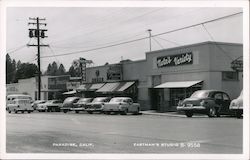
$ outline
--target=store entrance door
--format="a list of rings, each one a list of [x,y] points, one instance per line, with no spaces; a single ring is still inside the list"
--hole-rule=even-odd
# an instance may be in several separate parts
[[[164,97],[163,93],[163,89],[150,89],[151,105],[151,110],[155,110],[159,111],[162,107],[163,103],[163,95]]]

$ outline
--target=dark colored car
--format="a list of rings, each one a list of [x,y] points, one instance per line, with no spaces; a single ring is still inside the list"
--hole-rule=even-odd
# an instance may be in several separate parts
[[[214,117],[215,116],[219,117],[222,114],[229,114],[229,106],[231,101],[230,98],[227,93],[223,92],[224,91],[210,90],[201,90],[194,92],[190,97],[185,99],[181,102],[179,104],[177,107],[177,110],[180,111],[184,111],[187,117],[192,117],[194,113],[201,113],[206,114],[210,117]]]
[[[72,109],[70,108],[74,108],[74,103],[75,103],[81,98],[79,97],[69,97],[65,99],[61,108],[61,112],[62,110],[65,114],[66,113]]]
[[[109,102],[111,98],[109,97],[97,97],[90,103],[86,104],[86,108],[85,110],[90,114],[92,114],[94,112],[100,112],[102,113],[104,105],[104,103],[105,103]]]
[[[90,103],[91,101],[92,103],[93,98],[82,98],[76,103],[75,103],[73,108],[71,108],[71,110],[77,112],[75,113],[79,113],[79,111],[85,111],[86,107],[86,104]]]

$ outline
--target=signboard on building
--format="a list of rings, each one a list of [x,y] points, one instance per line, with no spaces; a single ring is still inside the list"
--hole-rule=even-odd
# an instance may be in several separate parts
[[[236,71],[242,72],[243,70],[243,60],[235,60],[231,62],[231,68]]]
[[[122,65],[120,64],[116,64],[114,65],[110,65],[107,71],[107,80],[122,80]]]
[[[68,90],[73,90],[77,89],[80,85],[80,82],[66,82],[67,91]]]
[[[70,77],[69,75],[64,75],[66,76],[61,76],[49,77],[48,80],[48,89],[55,89],[66,90],[67,86],[66,88],[66,83],[69,81]]]
[[[157,61],[156,61],[158,69],[159,68],[172,66],[176,66],[189,64],[193,64],[193,56],[192,52],[187,52],[189,53],[184,53],[176,55],[171,55],[167,56],[157,57]]]

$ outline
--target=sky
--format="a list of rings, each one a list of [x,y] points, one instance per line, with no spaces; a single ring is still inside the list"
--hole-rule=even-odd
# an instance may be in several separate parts
[[[46,20],[40,22],[47,23],[46,27],[42,26],[41,27],[49,30],[45,33],[48,37],[41,40],[43,45],[48,43],[49,47],[41,47],[41,65],[42,71],[45,71],[49,63],[55,61],[59,64],[62,63],[67,71],[74,60],[80,57],[93,61],[92,66],[104,65],[107,61],[110,64],[117,63],[121,60],[129,59],[134,61],[145,59],[145,52],[149,52],[149,39],[140,40],[135,42],[103,49],[96,48],[104,47],[124,42],[149,36],[148,29],[152,29],[151,34],[154,35],[166,32],[200,23],[236,13],[242,12],[242,8],[226,7],[194,8],[186,7],[118,7],[29,7],[7,7],[7,16],[6,49],[12,59],[23,62],[36,63],[37,47],[27,47],[26,44],[36,44],[36,38],[28,38],[28,29],[34,27],[27,24],[34,21],[28,19],[32,17],[46,18]],[[152,51],[157,50],[175,47],[207,41],[213,41],[239,43],[243,43],[243,24],[242,13],[231,17],[179,31],[161,35],[152,38]],[[70,54],[62,56],[54,56],[72,52],[79,52],[76,54]],[[87,50],[97,49],[93,51],[87,51]]]

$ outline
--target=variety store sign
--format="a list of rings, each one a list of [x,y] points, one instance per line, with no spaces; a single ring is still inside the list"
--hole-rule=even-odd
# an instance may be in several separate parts
[[[193,62],[193,56],[192,52],[188,52],[190,53],[185,53],[176,55],[172,55],[168,56],[160,57],[157,58],[157,67],[160,68],[170,66],[176,66],[188,64],[192,64]]]

